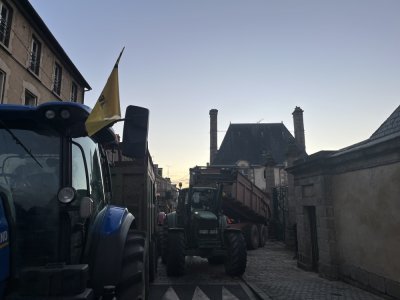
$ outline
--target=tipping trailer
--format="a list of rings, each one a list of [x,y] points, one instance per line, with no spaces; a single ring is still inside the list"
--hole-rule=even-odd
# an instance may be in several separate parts
[[[270,210],[270,200],[267,194],[265,193],[247,178],[239,172],[237,168],[231,167],[221,167],[211,166],[205,167],[197,166],[190,169],[190,185],[198,187],[223,185],[222,204],[223,213],[228,217],[229,226],[233,228],[238,228],[243,231],[248,249],[255,249],[259,247],[263,247],[268,237],[268,223],[271,215]]]

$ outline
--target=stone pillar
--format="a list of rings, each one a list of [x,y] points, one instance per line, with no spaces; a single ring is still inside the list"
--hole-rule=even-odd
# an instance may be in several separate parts
[[[291,173],[287,173],[287,183],[288,187],[287,204],[287,209],[285,221],[286,221],[285,228],[285,244],[296,251],[297,251],[297,226],[296,205],[295,192],[294,177]],[[294,142],[293,143],[289,143],[288,148],[286,153],[287,159],[287,167],[293,166],[293,162],[299,157],[299,152],[297,147]]]
[[[293,113],[292,112],[293,117],[294,127],[294,132],[296,141],[301,150],[305,151],[305,135],[304,131],[303,112],[304,112],[300,107],[296,106],[296,107]]]
[[[212,109],[209,111],[210,119],[210,165],[213,164],[214,159],[217,153],[217,118],[218,110],[216,109]]]

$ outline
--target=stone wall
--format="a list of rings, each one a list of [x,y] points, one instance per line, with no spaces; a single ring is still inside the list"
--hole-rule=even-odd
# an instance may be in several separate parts
[[[311,156],[301,162],[295,162],[294,166],[288,169],[294,176],[298,245],[298,265],[303,268],[319,272],[321,276],[349,281],[368,289],[400,298],[400,258],[398,254],[400,247],[400,134],[390,139],[386,138],[379,141],[368,141],[338,152],[322,152]],[[315,224],[311,221],[314,213]]]

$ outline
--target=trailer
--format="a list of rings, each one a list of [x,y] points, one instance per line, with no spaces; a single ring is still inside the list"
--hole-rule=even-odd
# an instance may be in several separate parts
[[[229,227],[241,229],[243,231],[248,249],[255,249],[259,247],[263,247],[268,237],[268,224],[271,216],[270,205],[271,198],[254,184],[245,176],[239,172],[237,168],[233,167],[223,167],[209,166],[205,167],[197,166],[190,169],[190,185],[197,187],[215,186],[219,184],[223,184],[222,205],[223,212],[228,218]]]
[[[121,145],[117,150],[117,155],[112,155],[111,160],[112,162],[110,168],[111,172],[113,197],[113,204],[126,207],[135,217],[134,223],[137,229],[146,233],[148,238],[149,268],[149,280],[153,281],[157,272],[157,260],[158,256],[157,252],[156,231],[156,194],[154,166],[150,155],[148,151],[146,156],[142,159],[138,159],[132,160],[122,156],[121,151]],[[107,155],[110,157],[110,150]]]

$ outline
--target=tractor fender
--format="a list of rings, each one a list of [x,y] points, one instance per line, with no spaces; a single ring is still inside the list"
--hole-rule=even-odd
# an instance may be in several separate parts
[[[166,219],[166,223],[168,227],[169,228],[173,228],[177,226],[177,216],[176,212],[172,212],[168,214],[167,213]]]
[[[111,205],[107,205],[96,216],[90,236],[89,258],[90,276],[91,284],[97,296],[102,294],[104,286],[116,286],[120,279],[123,254],[124,249],[128,232],[134,220],[134,216],[125,208]]]

